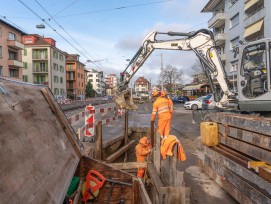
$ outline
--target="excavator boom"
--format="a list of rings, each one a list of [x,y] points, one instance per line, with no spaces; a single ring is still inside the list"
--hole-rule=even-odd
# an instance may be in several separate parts
[[[217,106],[221,108],[226,106],[229,102],[228,97],[234,95],[230,90],[230,84],[227,76],[223,66],[218,56],[217,51],[215,47],[215,43],[212,32],[205,29],[203,29],[196,32],[185,33],[175,32],[170,32],[166,33],[162,32],[152,32],[144,39],[142,44],[140,48],[128,65],[122,74],[121,79],[121,83],[118,89],[119,92],[116,98],[116,102],[119,108],[132,109],[137,109],[133,102],[129,90],[128,85],[131,79],[148,58],[155,49],[172,50],[189,51],[193,51],[197,56],[200,60],[204,71],[208,78],[211,85],[212,91],[215,92],[215,87],[213,84],[213,80],[216,78],[223,92],[223,96],[219,99],[218,94],[215,94],[217,103]],[[177,37],[181,37],[180,39],[166,40],[157,40],[156,37],[158,35],[164,35]]]

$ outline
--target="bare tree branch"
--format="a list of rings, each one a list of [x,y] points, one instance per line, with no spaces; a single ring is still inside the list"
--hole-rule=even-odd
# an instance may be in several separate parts
[[[163,68],[163,72],[160,73],[160,79],[159,81],[161,85],[161,80],[162,82],[166,88],[168,92],[172,93],[174,88],[181,80],[183,75],[183,72],[177,68],[170,65],[166,65],[168,66],[164,69]]]

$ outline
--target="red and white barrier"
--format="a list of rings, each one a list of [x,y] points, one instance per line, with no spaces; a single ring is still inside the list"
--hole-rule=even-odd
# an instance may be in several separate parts
[[[86,127],[84,131],[85,134],[83,134],[87,137],[92,137],[94,134],[94,125],[93,125],[95,121],[94,113],[95,111],[95,107],[90,105],[91,106],[86,106],[85,109],[85,125]]]
[[[85,117],[85,111],[83,111],[70,117],[68,119],[70,125],[74,124],[75,122]]]

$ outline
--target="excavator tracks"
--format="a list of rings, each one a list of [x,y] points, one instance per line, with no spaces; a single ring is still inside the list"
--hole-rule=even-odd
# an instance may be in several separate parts
[[[271,119],[267,119],[262,117],[244,115],[240,114],[226,113],[211,113],[207,116],[210,121],[218,123],[218,146],[208,147],[201,143],[198,144],[198,165],[223,188],[240,203],[257,203],[261,204],[266,203],[271,203]]]

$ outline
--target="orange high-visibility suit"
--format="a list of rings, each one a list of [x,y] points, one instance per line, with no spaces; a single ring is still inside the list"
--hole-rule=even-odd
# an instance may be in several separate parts
[[[144,137],[140,139],[139,143],[136,147],[135,149],[136,151],[137,162],[144,162],[147,156],[150,153],[151,149],[150,151],[151,146],[149,140],[148,142],[147,137]],[[137,177],[143,178],[145,174],[145,168],[138,168]]]
[[[162,137],[167,136],[165,137],[169,136],[170,130],[170,124],[172,116],[172,114],[171,107],[172,107],[173,109],[173,105],[171,106],[170,103],[168,99],[161,96],[157,98],[153,105],[153,109],[151,119],[151,121],[154,121],[156,117],[156,114],[158,114],[158,131]]]

